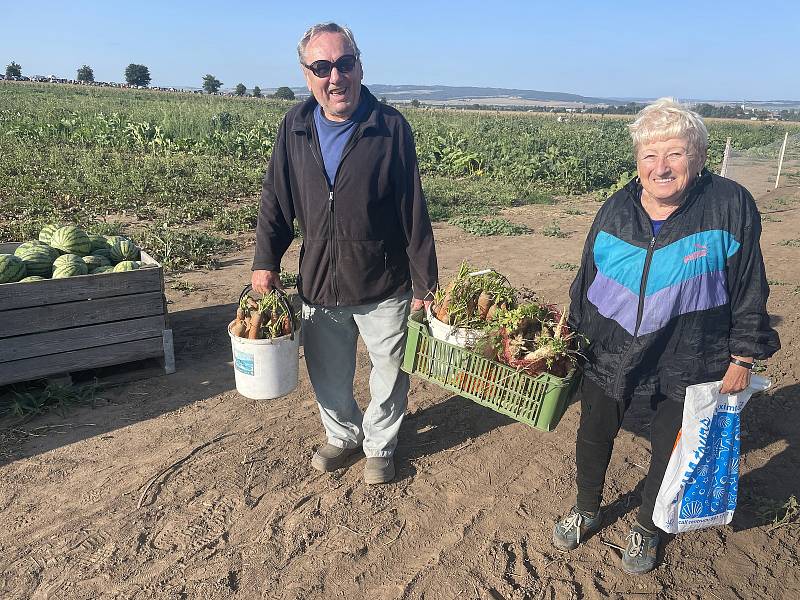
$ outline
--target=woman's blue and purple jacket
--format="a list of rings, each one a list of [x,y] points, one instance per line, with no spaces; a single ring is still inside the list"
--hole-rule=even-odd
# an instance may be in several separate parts
[[[689,190],[686,200],[663,224],[658,234],[654,236],[650,220],[641,203],[641,186],[636,178],[608,199],[597,214],[585,244],[580,269],[571,287],[570,326],[588,338],[588,344],[582,351],[585,357],[584,374],[616,399],[661,393],[682,402],[688,385],[722,379],[732,354],[760,359],[771,357],[780,347],[777,332],[770,327],[766,306],[769,291],[759,241],[761,230],[760,217],[753,198],[745,188],[732,181],[703,171]]]

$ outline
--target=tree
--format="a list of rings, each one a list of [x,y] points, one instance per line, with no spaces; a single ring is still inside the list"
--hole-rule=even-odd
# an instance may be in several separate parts
[[[412,99],[411,102],[411,106],[418,108],[420,105],[420,101],[417,99]]]
[[[244,84],[240,83],[236,85],[235,90],[235,94],[240,97],[245,95],[246,91],[246,87]]]
[[[17,77],[21,77],[21,65],[13,61],[8,65],[6,67],[6,72],[5,74],[6,78]]]
[[[289,87],[283,86],[277,89],[273,96],[274,98],[286,100],[295,100],[295,96],[293,91]]]
[[[216,77],[210,74],[204,75],[202,87],[205,91],[210,94],[218,92],[223,83],[216,78]]]
[[[131,63],[127,67],[124,75],[127,83],[132,86],[143,86],[145,87],[149,85],[151,81],[150,73],[148,67],[144,65]]]
[[[83,65],[77,72],[77,81],[82,82],[94,82],[94,78],[93,69],[87,65]]]
[[[388,104],[388,101],[386,97],[384,96],[383,95],[380,99],[380,103],[384,104]]]
[[[253,89],[253,97],[259,98],[263,97],[262,96],[261,88],[259,86],[255,86]]]

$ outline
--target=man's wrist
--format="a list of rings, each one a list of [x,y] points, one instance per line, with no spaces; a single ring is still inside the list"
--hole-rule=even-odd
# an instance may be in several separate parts
[[[732,356],[730,359],[730,363],[738,366],[743,367],[749,370],[753,370],[754,362],[740,359]]]

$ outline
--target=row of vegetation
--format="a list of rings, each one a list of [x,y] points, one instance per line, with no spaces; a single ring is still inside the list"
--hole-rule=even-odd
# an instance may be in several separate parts
[[[45,222],[73,223],[86,227],[100,221],[109,233],[140,229],[137,239],[157,240],[165,248],[177,248],[176,236],[202,235],[221,240],[254,227],[261,181],[282,116],[292,103],[278,100],[259,101],[215,96],[56,85],[0,83],[0,241],[32,238]],[[603,196],[631,178],[635,167],[625,120],[574,119],[563,124],[544,114],[509,114],[444,113],[409,109],[405,112],[415,133],[420,167],[432,217],[436,220],[455,219],[466,227],[508,233],[502,223],[480,224],[474,219],[515,204],[551,202],[554,195],[591,192]],[[783,137],[784,126],[711,123],[710,167],[720,164],[726,136],[740,149],[764,145]],[[215,245],[204,237],[202,246],[213,253]]]

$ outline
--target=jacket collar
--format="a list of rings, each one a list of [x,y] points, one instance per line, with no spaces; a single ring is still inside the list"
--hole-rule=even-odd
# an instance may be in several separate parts
[[[314,110],[318,104],[312,93],[300,106],[299,110],[295,113],[292,123],[292,131],[295,133],[303,133],[310,136],[313,126],[313,118]],[[363,131],[372,128],[377,129],[379,126],[379,104],[367,87],[361,84],[361,101],[367,103],[367,115],[365,119],[359,126]]]

